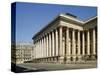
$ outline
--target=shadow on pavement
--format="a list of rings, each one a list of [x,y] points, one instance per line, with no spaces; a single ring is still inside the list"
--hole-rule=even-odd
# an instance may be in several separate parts
[[[37,72],[44,71],[48,71],[45,69],[35,69],[37,70],[29,69],[18,66],[17,65],[12,63],[11,66],[11,71],[16,73],[20,73],[29,72]]]

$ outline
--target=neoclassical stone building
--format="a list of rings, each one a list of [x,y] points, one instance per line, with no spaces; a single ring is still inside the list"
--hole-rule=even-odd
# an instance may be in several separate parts
[[[11,53],[12,54],[11,57],[12,57],[11,60],[12,63],[18,64],[22,63],[33,60],[33,44],[31,43],[15,43],[17,44],[12,44],[11,50],[12,48]]]
[[[85,21],[80,21],[82,20],[77,19],[77,16],[75,16],[69,13],[65,14],[61,14],[59,15],[52,21],[46,26],[42,29],[36,34],[34,35],[32,39],[33,39],[34,47],[34,60],[32,61],[36,62],[53,63],[74,63],[90,61],[96,61],[97,57],[97,16],[92,17],[89,19]]]

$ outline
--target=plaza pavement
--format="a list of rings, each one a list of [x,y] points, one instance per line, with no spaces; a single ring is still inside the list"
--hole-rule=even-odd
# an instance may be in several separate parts
[[[54,63],[56,64],[52,63],[25,63],[21,64],[17,64],[17,66],[29,69],[30,70],[39,70],[43,71],[41,70],[46,71],[59,70],[63,70],[76,69],[81,69],[92,68],[96,68],[97,66],[97,64],[95,63],[90,63],[82,64],[84,63],[78,64],[62,64]]]

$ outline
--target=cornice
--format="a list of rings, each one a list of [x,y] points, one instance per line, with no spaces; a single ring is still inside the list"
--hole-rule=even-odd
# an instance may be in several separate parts
[[[33,39],[38,35],[39,35],[40,32],[44,32],[42,31],[44,30],[48,27],[52,25],[51,24],[57,20],[62,19],[63,18],[76,23],[81,25],[82,26],[83,26],[87,23],[97,18],[97,16],[95,16],[85,21],[80,20],[76,18],[71,17],[65,14],[61,14],[57,15],[56,17],[53,17],[55,18],[51,21],[44,27],[38,32],[34,35],[32,39]]]

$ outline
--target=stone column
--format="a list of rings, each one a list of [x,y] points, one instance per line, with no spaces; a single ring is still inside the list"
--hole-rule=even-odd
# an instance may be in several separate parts
[[[36,55],[36,59],[37,57],[37,40],[36,43],[36,49],[35,51]]]
[[[90,34],[88,29],[87,34],[87,55],[90,55]]]
[[[42,47],[41,44],[42,42],[40,37],[40,59],[41,57],[41,50],[42,52],[41,47]]]
[[[82,54],[84,57],[85,53],[85,39],[84,30],[82,33]]]
[[[38,40],[38,59],[39,57],[39,38]]]
[[[35,60],[36,58],[36,50],[37,46],[36,45],[36,40],[35,43]]]
[[[39,38],[38,40],[38,59],[39,57]]]
[[[69,41],[69,28],[66,28],[66,50],[67,62],[70,62],[70,53],[71,53]]]
[[[35,60],[36,58],[36,50],[37,46],[36,45],[36,40],[35,43]]]
[[[81,58],[80,51],[81,53],[80,48],[81,45],[80,40],[80,31],[78,31],[78,42],[77,40],[78,48],[78,59],[81,60]]]
[[[47,33],[45,36],[45,53],[46,51],[45,56],[46,58],[47,56]]]
[[[44,44],[45,40],[44,35],[43,38],[43,61],[44,63],[45,51]]]
[[[55,34],[56,40],[56,56],[58,56],[58,33],[57,28],[55,32],[56,36]]]
[[[37,40],[36,42],[36,60],[37,58]]]
[[[58,31],[59,30],[55,29],[55,56],[58,56]],[[59,57],[56,57],[55,60],[55,62],[57,62],[57,58]]]
[[[41,44],[42,42],[40,37],[40,59],[41,57],[41,50],[42,52],[41,46],[42,48]]]
[[[54,31],[52,31],[52,56],[54,56],[54,48],[55,47],[54,40]]]
[[[35,60],[36,58],[36,40],[35,42]]]
[[[51,57],[51,51],[52,53],[51,49],[52,51],[51,46],[51,33],[49,33],[49,57]],[[51,62],[51,58],[49,58],[49,62]]]
[[[46,57],[46,39],[44,34],[44,57]]]
[[[60,56],[64,56],[62,54],[62,27],[60,27],[59,30],[59,37],[60,43],[59,41],[60,47],[59,45],[60,52]]]
[[[40,57],[40,38],[39,40],[39,59]]]
[[[63,37],[62,40],[62,54],[65,58],[65,37]]]
[[[40,57],[40,38],[39,40],[39,59]]]
[[[38,58],[40,58],[40,39],[38,39]]]
[[[49,55],[51,58],[51,34],[49,32]]]
[[[75,62],[76,55],[75,57],[76,53],[76,49],[75,38],[75,30],[73,28],[72,35],[72,51],[73,59]]]
[[[34,60],[36,57],[36,52],[35,54],[36,48],[36,43],[34,41]]]
[[[43,36],[41,40],[42,40],[42,48],[41,49],[42,57],[43,59]]]
[[[37,59],[39,55],[38,53],[39,51],[39,43],[37,39]]]
[[[43,61],[44,63],[45,51],[45,43],[44,45],[45,41],[45,37],[43,35]]]
[[[62,40],[62,27],[60,27],[59,30],[59,56],[60,54],[59,62],[62,63],[63,63],[64,58],[62,50],[63,49]]]
[[[47,54],[47,58],[49,54],[48,53],[48,35],[47,33],[46,40],[47,44],[46,45],[47,49],[46,47]]]
[[[93,29],[93,30],[93,55],[96,55],[96,41],[95,34],[96,36],[95,29]]]

